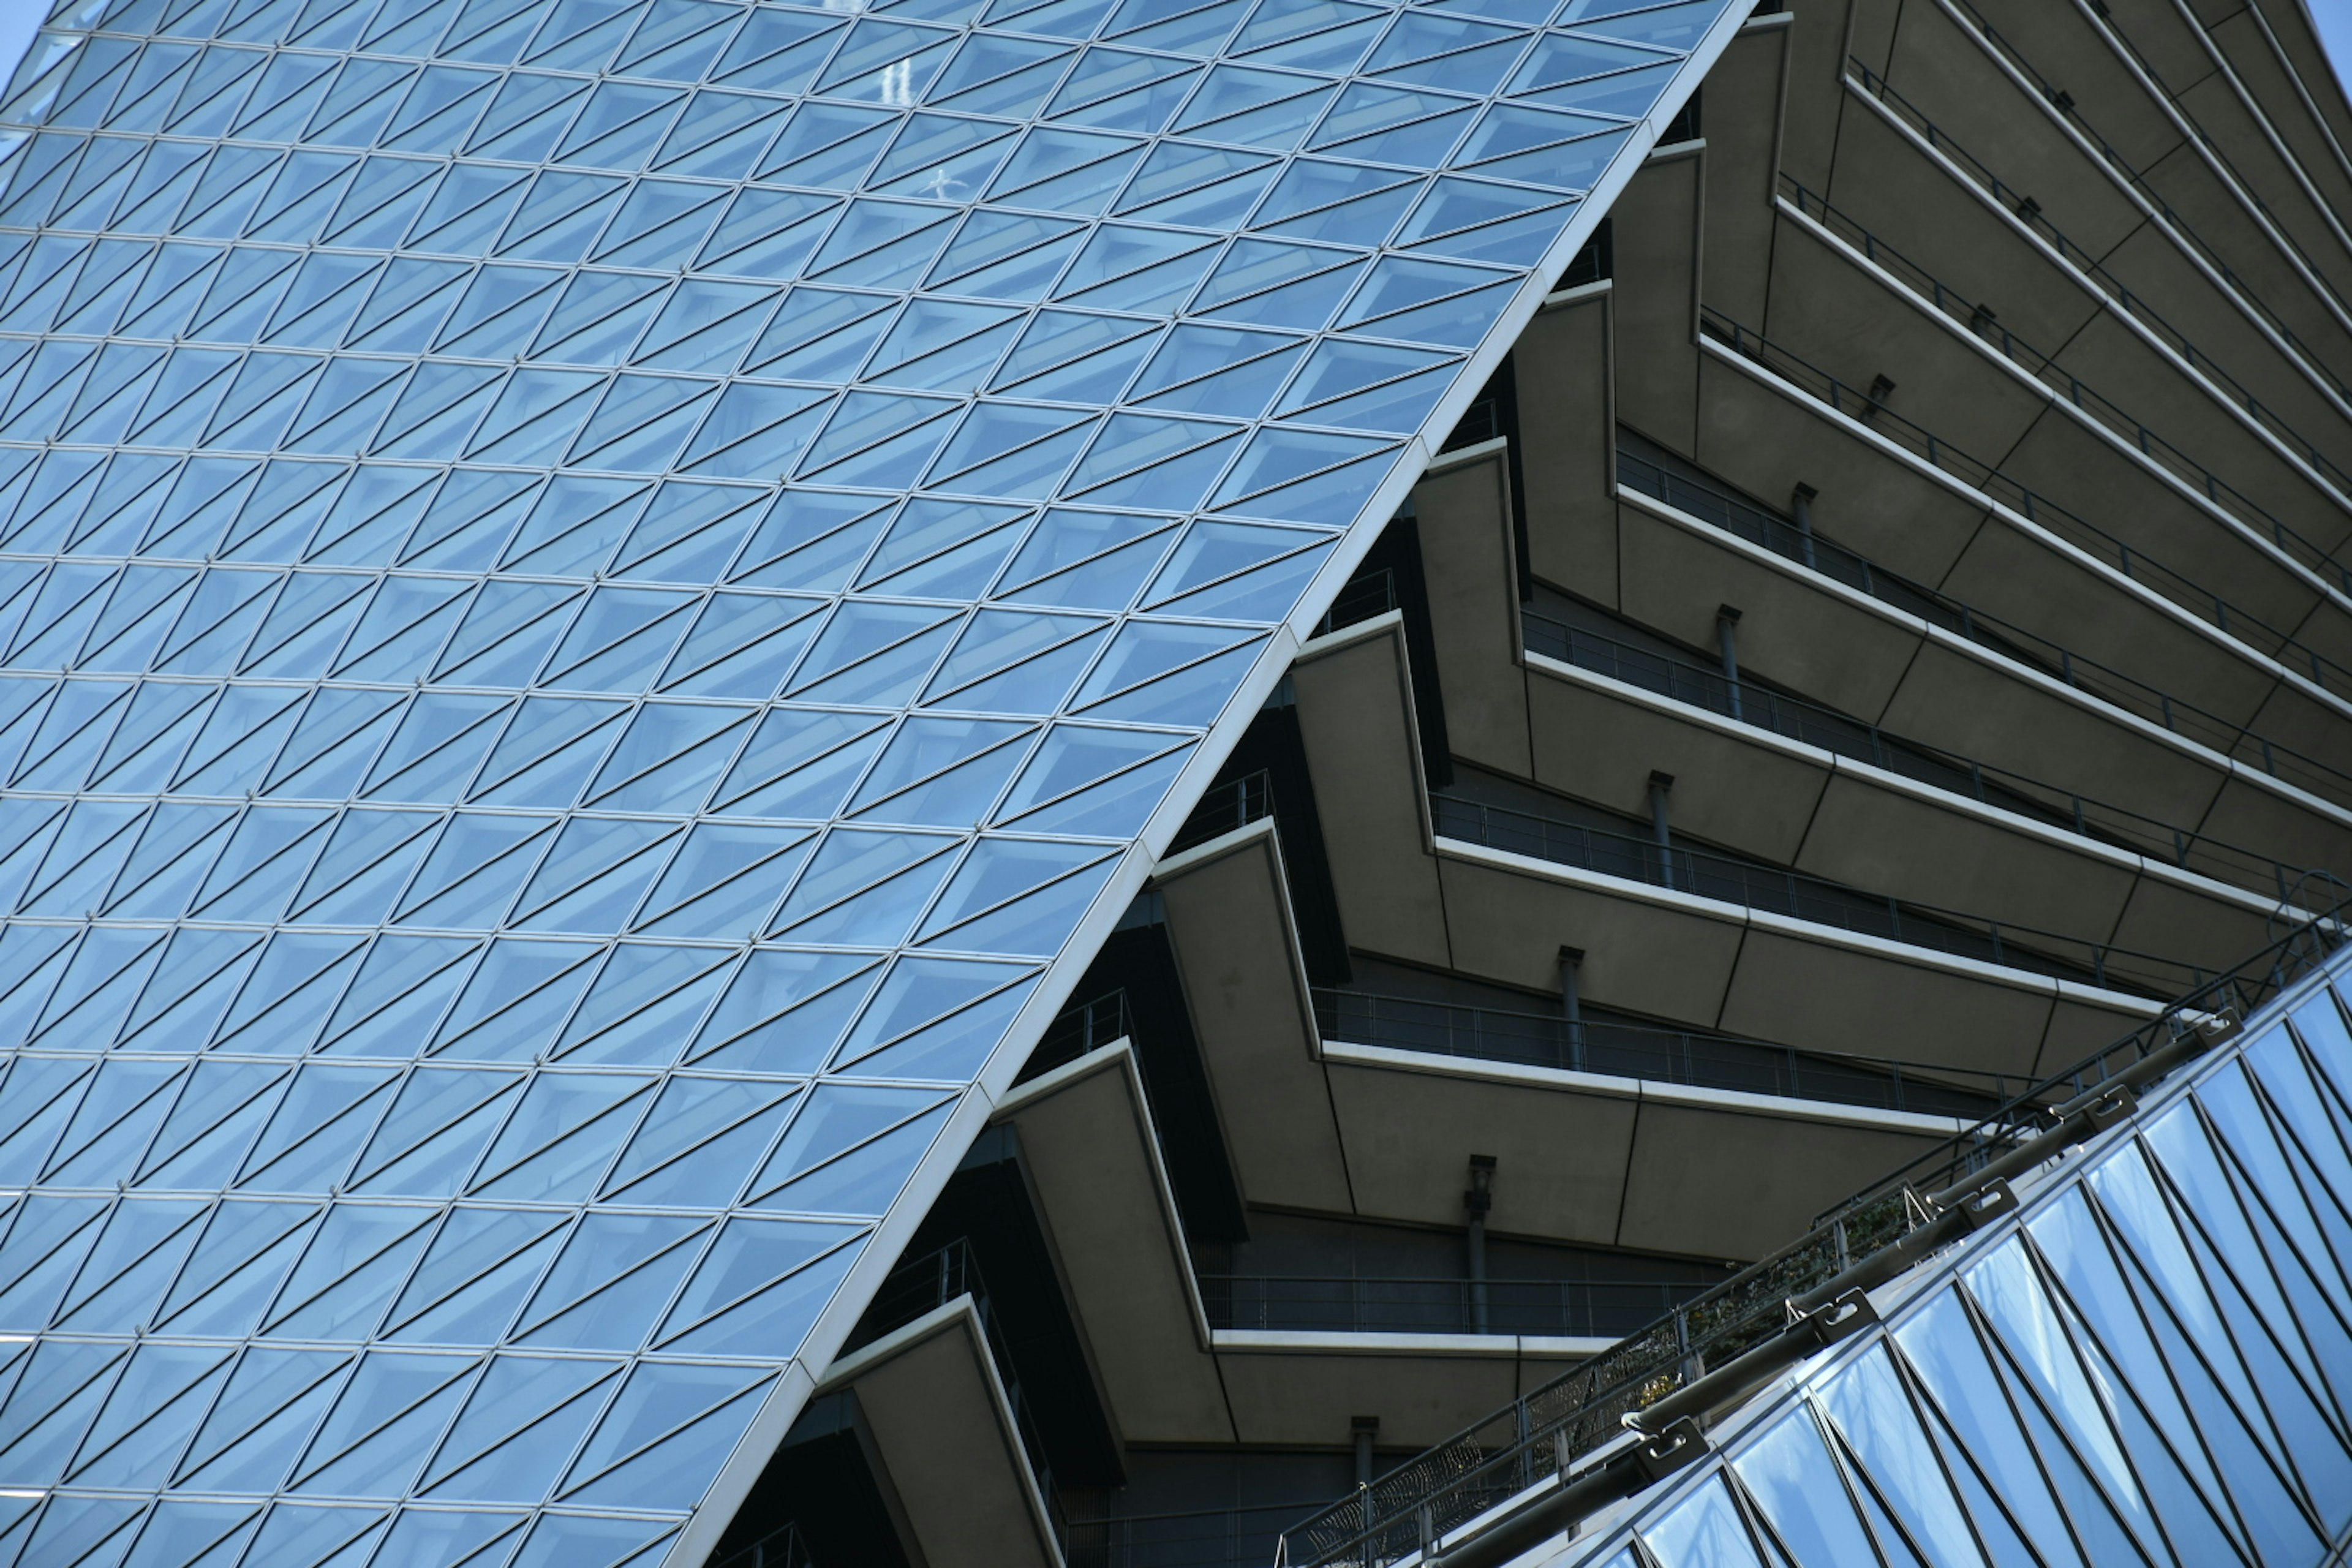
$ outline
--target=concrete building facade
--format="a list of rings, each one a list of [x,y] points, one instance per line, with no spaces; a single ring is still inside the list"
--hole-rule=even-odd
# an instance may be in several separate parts
[[[0,1564],[1165,1568],[1529,1561],[1912,1565],[2332,1562],[2351,1426],[2347,1038],[2326,984],[2352,855],[2352,119],[2299,0],[89,0],[57,9],[0,107]],[[2067,1401],[2142,1370],[2077,1290],[2065,1228],[2212,1372],[2179,1409],[2263,1390],[2266,1412],[2134,1469],[2154,1394]],[[1927,1340],[2000,1367],[2003,1419],[2079,1464],[2004,1468],[1935,1379]],[[1853,1509],[1806,1536],[1760,1477],[1771,1446]],[[2182,1242],[2160,1257],[2076,1151],[2091,1142]],[[2017,1325],[2030,1298],[2084,1372],[2062,1387]]]

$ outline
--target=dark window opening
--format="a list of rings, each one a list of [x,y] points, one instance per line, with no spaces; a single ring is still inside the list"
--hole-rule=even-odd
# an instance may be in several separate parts
[[[1507,354],[1440,448],[1442,454],[1499,437],[1507,441],[1506,459],[1518,594],[1524,603],[1532,591],[1517,396],[1513,356]]]
[[[1408,513],[1394,518],[1368,552],[1353,578],[1340,592],[1318,635],[1393,609],[1400,611],[1405,634],[1408,665],[1426,783],[1439,788],[1452,780],[1452,764],[1443,699],[1435,661],[1433,624],[1416,520]]]
[[[1572,258],[1557,283],[1556,290],[1563,290],[1613,278],[1613,217],[1604,216],[1594,233]]]
[[[1703,135],[1701,109],[1703,87],[1694,87],[1689,98],[1661,133],[1657,144],[1663,146],[1697,139]]]
[[[1008,1127],[985,1130],[932,1207],[846,1343],[852,1348],[869,1342],[961,1294],[985,1295],[982,1321],[1033,1465],[1052,1502],[1054,1488],[1117,1485],[1125,1475],[1118,1445],[1101,1403],[1021,1164],[1017,1140]]]
[[[1284,870],[1305,966],[1312,984],[1344,984],[1348,972],[1348,957],[1302,737],[1286,682],[1275,700],[1257,714],[1204,795],[1204,802],[1221,811],[1219,791],[1262,773],[1264,793],[1264,815],[1271,815],[1276,823]],[[1182,832],[1175,843],[1199,842]]]
[[[810,1564],[870,1563],[875,1568],[909,1568],[909,1531],[884,1478],[886,1473],[853,1394],[845,1390],[815,1398],[805,1407],[740,1505],[709,1561],[712,1568],[801,1568]]]
[[[1223,1240],[1245,1235],[1243,1206],[1164,923],[1156,917],[1156,900],[1149,897],[1138,906],[1146,918],[1123,922],[1106,941],[1073,994],[1080,1000],[1055,1021],[1022,1073],[1025,1081],[1122,1037],[1131,1039],[1177,1208],[1188,1236]]]

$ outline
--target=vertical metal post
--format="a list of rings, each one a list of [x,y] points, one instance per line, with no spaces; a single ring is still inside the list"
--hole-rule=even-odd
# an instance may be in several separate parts
[[[1742,611],[1727,604],[1717,606],[1717,626],[1722,671],[1727,686],[1730,718],[1741,721],[1744,718],[1737,640],[1737,627]]]
[[[1469,1159],[1470,1187],[1464,1193],[1464,1204],[1468,1218],[1466,1240],[1472,1331],[1482,1334],[1488,1331],[1487,1279],[1486,1250],[1486,1218],[1492,1206],[1492,1189],[1497,1163],[1495,1156],[1474,1154]]]
[[[1568,1039],[1569,1052],[1568,1065],[1571,1070],[1582,1070],[1585,1065],[1584,1033],[1580,1011],[1580,965],[1584,953],[1582,949],[1561,945],[1558,953],[1561,983],[1562,1010]]]
[[[1791,498],[1791,511],[1800,537],[1800,552],[1802,563],[1811,569],[1816,564],[1814,540],[1810,504],[1819,492],[1815,488],[1800,482],[1794,488]]]
[[[1357,1487],[1361,1504],[1361,1530],[1365,1538],[1366,1561],[1370,1561],[1371,1534],[1374,1525],[1374,1506],[1371,1492],[1374,1440],[1380,1426],[1379,1416],[1360,1415],[1351,1417],[1350,1427],[1354,1448]]]
[[[1674,774],[1654,770],[1649,776],[1648,785],[1654,838],[1659,861],[1661,884],[1670,889],[1676,886],[1672,860],[1668,796],[1675,782]]]

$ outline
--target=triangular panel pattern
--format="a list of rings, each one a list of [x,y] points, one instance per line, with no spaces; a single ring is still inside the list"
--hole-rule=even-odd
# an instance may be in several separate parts
[[[65,0],[0,99],[0,1326],[33,1340],[0,1365],[0,1552],[22,1562],[651,1563],[781,1420],[790,1363],[820,1375],[992,1090],[1002,1089],[1280,666],[1748,6],[1748,0]]]

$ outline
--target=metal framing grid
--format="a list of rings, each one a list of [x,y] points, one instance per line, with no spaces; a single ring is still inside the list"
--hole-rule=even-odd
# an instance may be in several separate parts
[[[820,9],[709,0],[92,0],[59,9],[0,105],[0,1026],[1,1561],[653,1563],[705,1553],[979,1124],[1298,643],[1747,10],[1750,0],[934,0]]]
[[[2054,1170],[2011,1218],[1987,1229],[1888,1289],[1884,1322],[1835,1347],[1719,1424],[1715,1452],[1637,1507],[1541,1560],[1630,1568],[1772,1568],[1804,1565],[1961,1568],[1992,1563],[2317,1565],[2336,1561],[2352,1536],[2352,1036],[2346,1026],[2352,948],[2257,1016],[2236,1040],[2147,1100],[2132,1119]]]

